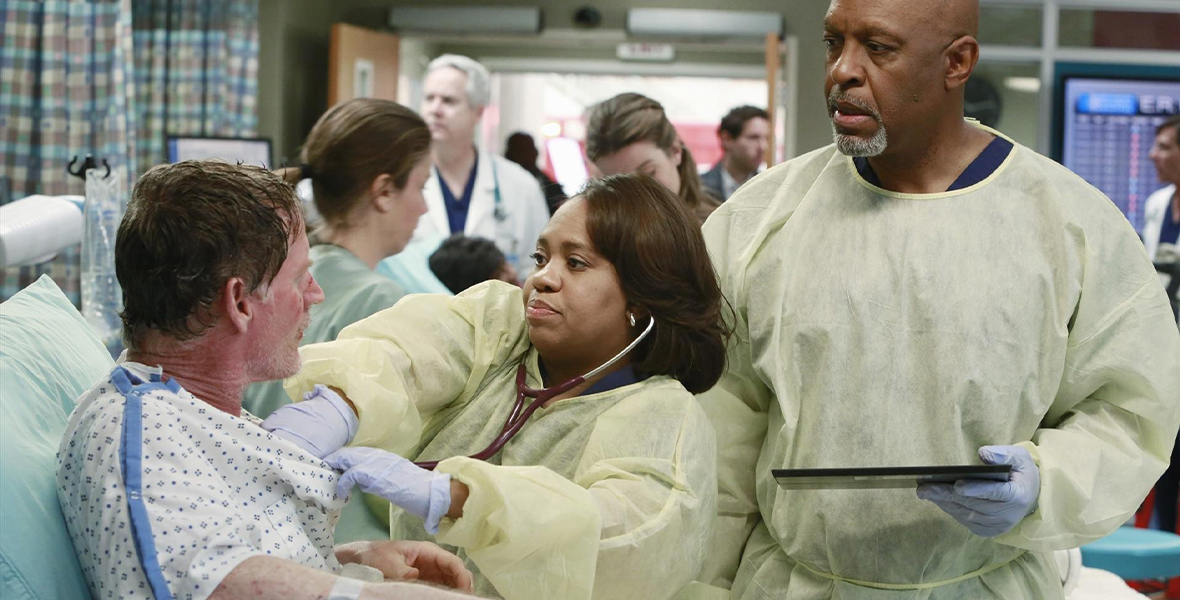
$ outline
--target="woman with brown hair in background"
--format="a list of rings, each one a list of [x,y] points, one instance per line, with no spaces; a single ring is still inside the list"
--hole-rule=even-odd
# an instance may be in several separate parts
[[[279,171],[290,185],[310,178],[316,210],[322,222],[313,233],[318,242],[310,250],[311,274],[324,291],[324,302],[313,307],[301,345],[334,340],[342,328],[395,304],[406,293],[392,280],[373,271],[379,261],[402,250],[409,241],[421,215],[427,211],[421,190],[429,176],[430,133],[424,121],[410,109],[388,100],[354,99],[329,109],[312,128],[301,152],[302,166]],[[347,505],[337,528],[337,540],[343,543],[359,539],[387,539],[387,504],[378,502],[371,513],[357,499]],[[254,384],[244,394],[243,407],[262,419],[290,401],[279,381]]]
[[[622,175],[591,181],[582,192],[562,205],[540,235],[524,289],[492,280],[453,297],[415,295],[343,331],[336,341],[304,347],[302,370],[286,384],[295,395],[319,385],[333,387],[356,408],[358,425],[352,446],[325,456],[328,463],[344,472],[340,485],[346,491],[353,483],[394,503],[390,529],[395,539],[432,539],[459,549],[475,576],[477,594],[511,598],[670,598],[696,578],[705,556],[716,503],[716,449],[712,427],[692,395],[713,387],[724,365],[726,330],[721,317],[723,302],[696,217],[666,187],[645,175]],[[349,439],[337,417],[312,400],[276,411],[283,425],[272,433],[304,439]]]
[[[651,176],[678,195],[702,223],[721,203],[704,190],[694,159],[666,115],[662,106],[656,101],[637,93],[622,93],[591,107],[588,116],[586,151],[588,157],[603,175],[637,172]]]

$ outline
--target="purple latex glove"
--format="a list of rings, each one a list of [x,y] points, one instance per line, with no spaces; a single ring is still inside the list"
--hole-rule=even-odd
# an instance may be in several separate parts
[[[925,484],[918,487],[918,497],[932,502],[974,533],[983,537],[995,537],[1012,529],[1026,516],[1035,510],[1040,488],[1039,469],[1026,449],[1016,446],[985,446],[979,449],[979,456],[986,464],[1006,464],[1013,465],[1009,481],[1001,482],[972,479],[959,480],[954,484]]]
[[[316,384],[312,391],[305,394],[303,401],[281,407],[263,421],[262,426],[276,436],[292,442],[321,459],[349,443],[356,434],[359,424],[355,413],[340,396],[325,386]]]
[[[338,485],[338,494],[345,495],[354,485],[358,485],[363,492],[382,497],[423,520],[427,533],[437,534],[440,519],[448,512],[451,503],[450,486],[451,476],[423,469],[397,454],[373,448],[345,448],[331,454],[324,459],[332,468],[343,472]]]

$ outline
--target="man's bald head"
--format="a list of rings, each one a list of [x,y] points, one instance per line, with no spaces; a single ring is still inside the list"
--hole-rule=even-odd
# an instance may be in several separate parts
[[[852,9],[875,20],[879,19],[886,28],[915,42],[928,40],[942,49],[953,40],[966,36],[977,37],[979,22],[979,0],[832,0],[828,12],[829,18],[837,8]]]
[[[912,13],[916,19],[921,19],[926,26],[926,30],[946,40],[956,39],[965,36],[977,37],[979,21],[979,0],[885,0],[885,4],[896,3],[899,14]]]

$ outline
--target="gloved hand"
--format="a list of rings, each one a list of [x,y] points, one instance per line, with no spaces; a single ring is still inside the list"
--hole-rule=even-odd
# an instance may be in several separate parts
[[[441,519],[449,511],[451,502],[450,486],[451,476],[423,469],[397,454],[371,448],[344,448],[333,453],[323,459],[333,468],[343,472],[338,485],[338,493],[345,494],[355,485],[359,485],[363,492],[382,497],[423,520],[427,533],[436,534]]]
[[[312,391],[305,394],[303,401],[281,407],[262,422],[262,427],[275,435],[298,445],[310,453],[321,459],[349,443],[358,430],[359,423],[353,411],[339,395],[325,386],[316,384]]]
[[[1013,466],[1008,482],[963,479],[953,484],[925,484],[918,487],[918,497],[932,502],[974,533],[983,537],[995,537],[1012,529],[1026,516],[1035,510],[1040,488],[1039,470],[1028,451],[1018,446],[985,446],[979,449],[979,456],[986,464],[1008,464]]]

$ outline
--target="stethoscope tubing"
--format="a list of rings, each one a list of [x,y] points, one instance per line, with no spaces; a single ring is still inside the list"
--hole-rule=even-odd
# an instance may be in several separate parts
[[[518,366],[516,378],[517,395],[512,409],[499,435],[483,450],[469,457],[478,460],[487,460],[499,452],[521,429],[536,410],[554,398],[574,388],[607,369],[625,356],[647,337],[654,327],[654,318],[649,317],[649,321],[644,331],[625,348],[601,366],[583,375],[568,380],[557,386],[539,389],[530,388],[526,384],[527,369],[524,361]],[[414,462],[422,469],[433,470],[440,461]],[[534,401],[524,408],[526,397],[534,398]]]

